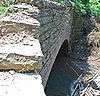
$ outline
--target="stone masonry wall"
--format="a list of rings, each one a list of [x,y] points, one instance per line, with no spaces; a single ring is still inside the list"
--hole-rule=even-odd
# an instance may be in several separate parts
[[[45,2],[45,4],[44,5],[40,5],[44,3],[39,4],[39,2],[37,5],[36,1],[34,5],[39,6],[37,7],[41,10],[40,11],[38,18],[39,23],[40,21],[39,35],[39,39],[41,44],[43,55],[44,53],[43,65],[42,69],[39,71],[43,79],[43,85],[45,86],[51,70],[54,62],[56,58],[57,54],[58,53],[60,48],[64,41],[65,40],[67,39],[69,41],[71,30],[72,14],[71,8],[66,6],[59,5],[52,2]]]
[[[41,57],[40,52],[41,53],[40,50],[41,49],[43,54],[44,56],[42,60],[42,67],[38,69],[37,70],[42,77],[43,81],[43,85],[45,86],[51,70],[54,62],[62,44],[66,40],[69,42],[71,30],[72,20],[72,12],[73,12],[71,7],[66,5],[61,5],[55,2],[49,1],[37,0],[33,0],[32,6],[23,4],[18,4],[14,5],[14,9],[11,8],[6,16],[5,15],[2,21],[5,23],[2,23],[3,28],[1,28],[2,30],[6,29],[7,30],[7,34],[11,34],[10,35],[6,35],[7,39],[12,33],[16,34],[12,36],[14,43],[16,43],[16,35],[18,34],[19,38],[22,32],[27,33],[24,37],[30,36],[30,32],[31,34],[31,38],[33,38],[39,41],[38,43],[40,43],[41,47],[41,48],[39,46],[38,47],[36,42],[32,42],[33,45],[28,44],[30,43],[26,44],[31,46],[29,48],[32,46],[33,50],[26,50],[31,53],[33,52],[34,53],[34,57],[37,62],[37,64],[40,62],[38,58],[38,62],[36,57],[38,53],[39,51],[40,53],[39,53],[38,57],[40,58]],[[18,57],[17,63],[19,63],[19,61],[21,57]],[[24,59],[23,62],[25,61],[25,65],[26,64],[28,63],[27,59],[26,62]],[[67,47],[66,45],[66,51],[67,49],[68,45]],[[13,66],[12,64],[10,67],[11,70],[11,66]],[[14,27],[11,26],[14,25]],[[18,38],[17,42],[19,40]],[[13,58],[13,57],[14,56],[10,57]],[[10,64],[12,62],[11,60]],[[34,26],[36,25],[37,27]],[[5,30],[4,33],[5,35]],[[5,36],[4,34],[3,37]],[[26,37],[25,40],[27,39]],[[15,57],[14,60],[16,59]],[[26,43],[23,45],[25,45]],[[21,64],[23,64],[22,62]],[[3,26],[4,25],[6,26]],[[23,39],[22,40],[23,42]],[[19,43],[20,45],[20,42]],[[19,49],[20,51],[20,48]],[[1,52],[2,54],[2,51]]]

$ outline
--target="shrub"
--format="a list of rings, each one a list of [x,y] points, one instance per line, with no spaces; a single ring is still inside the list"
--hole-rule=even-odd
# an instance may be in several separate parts
[[[14,4],[15,0],[3,0],[0,5],[0,14],[2,14],[7,10],[10,5]]]
[[[73,6],[74,6],[77,13],[84,13],[89,12],[93,15],[95,16],[99,16],[100,14],[100,0],[68,0],[71,1],[72,5]],[[64,3],[64,0],[55,0],[55,1],[60,3]]]

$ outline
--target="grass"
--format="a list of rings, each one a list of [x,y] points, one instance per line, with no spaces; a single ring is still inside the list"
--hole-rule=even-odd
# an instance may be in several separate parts
[[[0,5],[0,15],[4,13],[8,8],[10,5],[14,4],[15,0],[3,0]]]
[[[0,15],[4,13],[7,9],[9,7],[5,7],[1,5],[0,6]]]

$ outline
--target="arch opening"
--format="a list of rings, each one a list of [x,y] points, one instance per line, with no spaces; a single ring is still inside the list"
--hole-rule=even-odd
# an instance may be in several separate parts
[[[68,52],[69,48],[68,47],[68,42],[66,39],[61,46],[56,58],[52,68],[48,79],[47,84],[45,88],[45,93],[46,91],[47,96],[70,96],[71,91],[70,88],[71,84],[75,81],[76,77],[73,73],[69,66],[67,65],[69,65],[68,62],[68,56],[69,58]]]

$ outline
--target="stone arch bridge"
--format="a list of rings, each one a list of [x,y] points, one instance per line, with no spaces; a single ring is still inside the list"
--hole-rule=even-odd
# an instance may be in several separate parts
[[[47,81],[54,62],[59,51],[63,43],[65,43],[64,50],[67,55],[67,49],[70,39],[70,38],[72,23],[73,15],[72,17],[73,12],[71,7],[69,4],[65,5],[61,5],[57,3],[51,1],[41,2],[37,2],[33,0],[32,7],[31,5],[23,4],[17,4],[8,9],[7,13],[1,18],[0,31],[1,31],[0,36],[0,70],[7,70],[14,69],[19,72],[29,71],[36,70],[42,77],[43,81],[43,85],[45,86]]]

